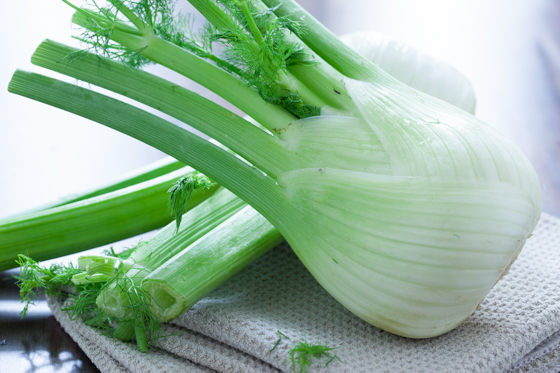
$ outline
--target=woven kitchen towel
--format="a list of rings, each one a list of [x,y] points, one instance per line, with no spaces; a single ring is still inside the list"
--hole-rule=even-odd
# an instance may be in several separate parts
[[[352,314],[333,299],[316,283],[287,245],[280,245],[221,286],[164,328],[167,333],[180,333],[161,340],[161,348],[167,352],[139,354],[133,345],[113,341],[97,334],[79,321],[72,321],[60,311],[60,303],[51,299],[49,303],[56,317],[73,338],[79,343],[102,372],[244,372],[290,372],[289,351],[298,340],[322,343],[334,347],[339,360],[333,360],[325,370],[325,359],[315,362],[306,372],[553,372],[560,359],[560,320],[560,219],[544,214],[536,230],[510,271],[495,287],[472,316],[456,329],[437,338],[414,340],[395,336],[368,324]],[[269,352],[278,340],[278,331],[286,335],[274,350]]]

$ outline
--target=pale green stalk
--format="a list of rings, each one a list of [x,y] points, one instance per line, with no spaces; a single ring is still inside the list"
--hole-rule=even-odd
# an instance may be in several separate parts
[[[310,60],[316,63],[309,65],[293,65],[287,67],[288,71],[310,89],[328,105],[335,108],[349,110],[353,110],[353,105],[344,85],[343,80],[343,76],[326,62],[303,42],[293,33],[285,31],[285,41],[296,43],[303,46],[305,53],[310,56]],[[259,0],[248,0],[252,5],[254,10],[261,13],[268,11],[268,8]],[[304,35],[308,32],[306,28],[302,34]],[[301,20],[295,20],[297,23]]]
[[[290,32],[285,31],[285,41],[297,43],[303,46],[305,53],[309,55],[311,60],[317,63],[310,65],[298,65],[288,66],[288,70],[307,87],[308,87],[329,106],[340,109],[351,110],[354,108],[343,82],[344,77],[318,54],[312,49],[308,47],[305,41],[305,35],[309,32],[307,26],[302,34],[302,40],[297,36]],[[253,5],[253,9],[261,13],[269,9],[259,0],[247,0]],[[292,19],[297,22],[305,24],[302,20],[296,19]]]
[[[107,244],[159,228],[170,222],[171,218],[167,210],[167,197],[166,192],[174,183],[176,179],[188,173],[196,172],[189,166],[165,175],[109,193],[58,207],[2,221],[0,228],[0,271],[13,268],[18,254],[22,253],[37,260],[47,260]],[[213,190],[195,190],[188,207],[193,207],[212,195]]]
[[[156,278],[171,271],[160,269],[169,266],[174,266],[175,280],[190,285],[189,300],[197,301],[212,288],[209,283],[217,285],[245,266],[272,247],[263,244],[268,236],[268,230],[262,230],[263,225],[275,229],[243,201],[225,189],[221,189],[208,199],[184,215],[179,231],[175,234],[175,224],[169,224],[146,243],[139,245],[128,260],[134,263],[126,274],[132,283],[138,286],[156,273]],[[176,318],[178,310],[184,311],[187,288],[178,293],[173,293],[170,283],[169,293],[163,288],[144,289],[152,300],[152,307],[161,321],[169,321],[164,315],[173,314]],[[120,318],[125,319],[128,312],[128,300],[125,293],[115,284],[102,291],[96,303],[103,311]],[[202,283],[197,288],[194,278],[198,273],[189,270],[195,264],[210,277],[205,287]],[[243,236],[252,236],[256,241],[249,247],[237,243],[244,242],[236,237],[241,234]],[[176,302],[172,302],[169,294],[177,294]],[[238,225],[249,218],[254,219],[254,223],[248,222]],[[214,242],[214,245],[201,245],[201,242]],[[219,256],[220,252],[228,252],[230,256]],[[237,229],[233,231],[233,227],[246,229],[245,233]],[[252,212],[249,216],[246,212],[248,208]],[[274,235],[279,240],[276,244],[282,240],[278,235]],[[198,256],[184,253],[198,253]],[[209,280],[216,277],[215,283]],[[178,267],[183,269],[178,273]],[[229,230],[222,227],[229,226]],[[221,267],[215,270],[215,266]]]
[[[247,206],[236,214],[159,267],[145,278],[142,282],[142,287],[152,298],[152,308],[156,316],[163,321],[168,321],[174,319],[201,299],[212,290],[238,272],[259,257],[283,241],[282,237],[276,228],[250,206]]]
[[[147,25],[140,31],[117,21],[112,21],[100,14],[74,7],[77,11],[72,18],[74,23],[87,29],[95,29],[99,24],[111,29],[111,39],[133,51],[139,51],[139,54],[154,62],[158,63],[191,79],[219,95],[260,123],[271,123],[273,127],[285,126],[295,119],[291,114],[279,107],[272,105],[266,105],[255,90],[246,86],[243,82],[229,73],[190,52],[178,47],[155,36]]]
[[[315,104],[319,107],[326,105],[341,109],[345,109],[352,108],[351,101],[345,91],[340,74],[326,63],[294,35],[286,31],[286,41],[295,42],[303,46],[305,52],[315,64],[302,66],[296,65],[292,66],[288,66],[286,79],[291,80],[294,84],[294,90],[298,92],[302,97],[307,99],[309,104]],[[221,31],[236,30],[240,27],[232,21],[231,17],[212,1],[202,0],[189,0],[190,3],[206,17],[208,21]],[[252,10],[261,13],[267,10],[262,4],[256,1],[251,1]],[[253,33],[257,38],[261,37],[260,33],[253,27]],[[287,87],[290,84],[283,84]],[[249,13],[248,8],[245,12]],[[247,8],[247,4],[243,5]]]
[[[189,0],[190,3],[217,29],[223,32],[234,31],[239,31],[240,27],[223,9],[214,2],[205,0]],[[288,71],[280,71],[277,79],[280,86],[287,90],[297,92],[302,99],[308,104],[321,107],[327,103],[322,99],[312,90],[308,86],[304,84]],[[255,23],[253,19],[249,23],[252,34],[256,40],[248,42],[256,54],[262,47],[262,35]],[[244,11],[247,16],[250,14],[247,4],[243,4]],[[270,130],[271,129],[266,123],[262,125]],[[268,73],[272,75],[276,74],[269,69]]]
[[[143,269],[140,273],[134,275],[134,277],[142,278],[156,268],[161,263],[169,260],[183,249],[212,231],[217,226],[241,209],[245,207],[246,203],[225,188],[219,188],[215,194],[191,210],[184,216],[179,228],[179,232],[176,233],[176,228],[173,224],[169,224],[159,232],[156,236],[152,238],[148,244],[138,247],[130,258],[137,263],[142,265]]]
[[[214,195],[188,212],[182,219],[178,232],[176,232],[176,227],[173,223],[169,224],[147,242],[138,246],[129,259],[135,263],[127,274],[135,284],[140,285],[143,279],[162,264],[169,260],[184,249],[210,232],[216,227],[244,207],[246,203],[224,188],[220,188]],[[99,306],[117,315],[125,312],[125,310],[117,311],[115,307],[121,307],[118,291],[107,291]],[[117,301],[112,301],[110,297],[114,297]]]
[[[176,118],[222,143],[227,142],[229,148],[256,166],[273,175],[281,173],[285,168],[285,163],[281,160],[285,157],[286,149],[277,138],[266,133],[246,120],[197,94],[171,82],[144,71],[130,68],[120,63],[91,54],[69,61],[67,57],[79,52],[79,50],[46,39],[37,49],[32,57],[32,63],[98,86],[126,96]],[[261,162],[263,156],[271,160],[265,167]]]
[[[236,271],[244,267],[273,246],[254,245],[250,248],[232,244],[238,231],[231,231],[228,237],[229,242],[225,241],[225,232],[221,227],[239,219],[239,211],[249,208],[243,201],[222,187],[211,197],[184,215],[177,234],[175,224],[171,223],[149,240],[137,246],[126,262],[132,264],[126,273],[117,274],[121,278],[126,275],[126,287],[122,287],[122,281],[117,279],[102,291],[98,297],[96,303],[100,310],[121,320],[113,336],[128,341],[135,333],[130,309],[130,298],[127,289],[131,286],[140,287],[144,279],[156,271],[160,273],[159,268],[172,262],[185,269],[178,280],[192,284],[191,277],[197,273],[186,270],[194,263],[187,257],[181,258],[181,253],[190,250],[190,246],[200,248],[199,242],[211,239],[220,240],[224,247],[207,246],[198,252],[201,258],[193,258],[208,270],[214,267],[214,260],[208,261],[208,257],[215,257],[215,253],[221,250],[229,252],[230,256],[226,258],[221,257],[223,274],[213,274],[221,279],[215,285],[221,283]],[[167,321],[164,315],[173,314],[178,317],[177,312],[184,310],[184,296],[179,296],[175,302],[165,290],[143,289],[143,296],[150,301],[148,305],[160,321]],[[200,287],[191,290],[189,300],[197,301],[211,289]],[[255,225],[246,224],[242,227],[250,230],[244,234],[260,234],[254,229]],[[125,268],[122,264],[117,268]],[[260,220],[266,222],[261,216]],[[259,232],[263,235],[267,232]]]
[[[156,116],[130,105],[89,90],[37,74],[17,71],[10,82],[9,91],[34,99],[93,120],[131,136],[156,148],[181,161],[187,161],[195,168],[214,180],[221,179],[222,185],[242,198],[257,201],[262,215],[277,214],[281,209],[283,197],[274,179],[249,165],[235,156],[188,131]]]

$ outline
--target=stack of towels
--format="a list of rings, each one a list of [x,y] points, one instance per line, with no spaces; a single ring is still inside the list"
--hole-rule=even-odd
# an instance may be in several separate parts
[[[494,288],[471,317],[454,330],[436,338],[416,340],[396,336],[370,325],[348,311],[324,291],[298,260],[287,244],[280,245],[215,290],[177,319],[163,327],[163,333],[172,335],[159,340],[158,348],[144,354],[137,351],[134,344],[112,340],[99,334],[78,320],[71,320],[61,309],[63,301],[49,298],[49,305],[58,321],[103,373],[146,372],[210,372],[239,373],[286,372],[294,371],[290,359],[290,349],[299,341],[336,347],[331,353],[336,359],[325,357],[316,360],[306,369],[306,373],[321,372],[378,372],[498,372],[560,372],[560,219],[544,213],[537,228],[508,274]]]

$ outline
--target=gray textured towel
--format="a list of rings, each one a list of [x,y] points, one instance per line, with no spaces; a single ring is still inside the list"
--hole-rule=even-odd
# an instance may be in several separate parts
[[[59,322],[78,343],[102,372],[269,372],[290,372],[289,351],[297,339],[324,343],[337,348],[336,353],[340,360],[335,360],[325,370],[324,359],[313,364],[306,372],[558,372],[560,365],[560,331],[560,296],[560,219],[543,213],[541,221],[508,275],[498,283],[473,315],[458,328],[439,337],[422,340],[407,339],[390,334],[368,324],[346,310],[325,292],[304,268],[287,245],[281,245],[252,264],[164,328],[165,333],[180,333],[160,340],[162,351],[145,354],[137,352],[134,345],[111,340],[98,334],[79,321],[72,321],[60,311],[61,303],[50,298],[49,304]],[[274,351],[269,352],[278,340],[278,330],[290,338],[282,340]]]

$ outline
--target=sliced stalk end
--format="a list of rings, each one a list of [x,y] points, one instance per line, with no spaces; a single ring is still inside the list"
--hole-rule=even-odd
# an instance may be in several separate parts
[[[160,321],[165,322],[169,321],[179,316],[189,305],[186,298],[162,282],[156,281],[151,281],[142,287],[144,291],[148,294],[151,299],[151,309]]]
[[[150,295],[151,307],[152,312],[162,321],[168,321],[179,315],[219,285],[234,275],[256,259],[283,241],[282,235],[266,219],[249,206],[241,210],[200,239],[161,265],[153,272],[144,278],[142,285],[142,290]]]
[[[106,272],[107,268],[111,268],[111,273],[113,267],[121,261],[121,259],[114,257],[98,255],[87,255],[78,257],[78,267],[80,270],[88,272],[89,274],[93,274],[99,272]]]

